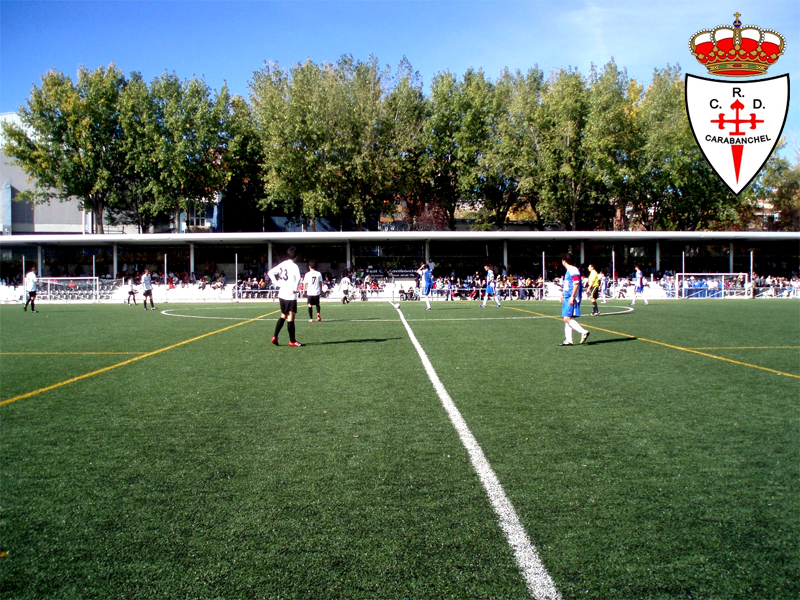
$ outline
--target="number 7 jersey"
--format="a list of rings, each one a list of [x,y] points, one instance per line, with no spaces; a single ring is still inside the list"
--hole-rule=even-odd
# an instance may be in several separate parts
[[[308,296],[321,296],[321,273],[315,270],[310,270],[304,275],[303,282],[307,297]]]

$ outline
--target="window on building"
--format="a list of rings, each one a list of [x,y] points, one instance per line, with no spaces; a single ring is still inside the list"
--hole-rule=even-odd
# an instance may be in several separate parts
[[[206,212],[205,207],[199,206],[194,206],[189,209],[187,216],[187,225],[190,227],[206,227]]]

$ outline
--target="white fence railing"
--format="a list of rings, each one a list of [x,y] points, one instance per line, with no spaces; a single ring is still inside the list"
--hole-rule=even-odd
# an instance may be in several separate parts
[[[209,285],[204,288],[193,285],[171,287],[154,283],[152,287],[155,304],[173,303],[246,302],[271,301],[276,302],[277,290],[237,290],[233,284],[215,288]],[[110,303],[127,302],[129,287],[118,282],[106,282],[100,280],[98,293],[80,289],[68,294],[59,291],[39,289],[37,301],[52,303],[91,302]],[[745,289],[728,289],[723,292],[699,289],[692,290],[683,297],[695,299],[740,298],[754,297],[758,299],[779,298],[800,298],[800,283],[799,285],[754,287],[752,293]],[[367,301],[380,300],[395,302],[418,296],[418,289],[406,284],[390,284],[378,290],[357,291],[351,297],[360,302],[364,297]],[[559,301],[561,297],[561,286],[548,281],[543,288],[525,288],[522,296],[517,288],[506,294],[501,292],[500,301]],[[432,301],[469,301],[482,299],[482,290],[471,288],[453,288],[451,295],[444,290],[435,290],[431,297]],[[651,281],[645,288],[645,297],[651,300],[676,298],[674,285],[664,285]],[[0,285],[0,303],[25,303],[25,292],[23,286]],[[610,285],[604,298],[610,300],[618,299],[629,300],[633,297],[633,286],[627,282]],[[344,293],[336,286],[322,298],[326,301],[341,301]],[[141,292],[137,292],[137,299],[141,299]]]

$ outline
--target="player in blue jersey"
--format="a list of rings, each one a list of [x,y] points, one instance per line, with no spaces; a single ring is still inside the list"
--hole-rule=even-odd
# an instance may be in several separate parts
[[[491,265],[487,264],[484,266],[486,273],[486,286],[484,294],[484,298],[480,306],[482,308],[486,306],[489,296],[492,296],[496,304],[497,308],[502,307],[496,294],[494,273]]]
[[[430,297],[433,287],[433,276],[429,264],[423,263],[417,272],[421,279],[420,282],[421,296],[425,299],[426,305],[426,310],[431,310]]]
[[[562,255],[562,264],[566,271],[563,284],[563,294],[562,315],[565,325],[564,329],[565,333],[565,340],[558,345],[563,346],[569,346],[573,345],[572,337],[572,331],[575,330],[581,334],[581,344],[585,343],[588,337],[590,332],[582,327],[575,319],[580,316],[580,304],[582,296],[582,287],[580,271],[574,264],[574,258],[572,253],[566,253]]]
[[[633,298],[630,304],[631,306],[635,306],[636,298],[641,296],[644,302],[644,306],[648,304],[648,300],[644,296],[644,283],[645,279],[642,271],[639,265],[635,265],[634,290]]]

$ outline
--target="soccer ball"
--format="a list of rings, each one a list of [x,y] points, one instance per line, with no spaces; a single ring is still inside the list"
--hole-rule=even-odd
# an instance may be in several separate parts
[[[395,303],[395,304],[392,305],[397,309],[401,308],[399,303]]]

